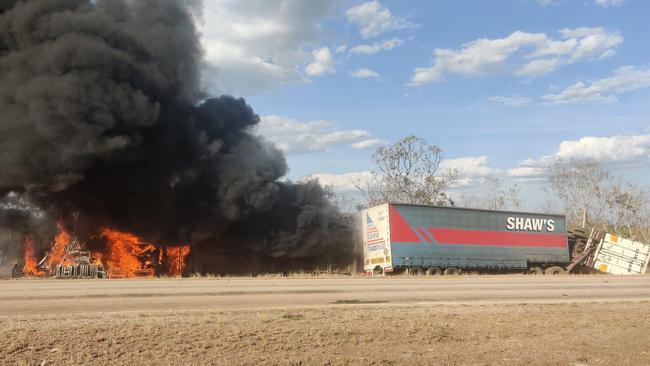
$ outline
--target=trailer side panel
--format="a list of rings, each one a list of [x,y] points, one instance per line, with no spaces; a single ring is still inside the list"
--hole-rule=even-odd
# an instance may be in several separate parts
[[[392,256],[392,265],[396,267],[443,267],[524,269],[531,263],[563,264],[569,262],[569,255],[564,216],[554,215],[480,210],[442,207],[392,204],[388,207],[390,219],[390,240]]]

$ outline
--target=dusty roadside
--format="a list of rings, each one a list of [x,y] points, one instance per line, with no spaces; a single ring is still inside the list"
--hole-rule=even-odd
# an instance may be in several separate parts
[[[17,365],[49,364],[73,364],[208,365],[261,364],[284,365],[366,365],[439,364],[443,365],[552,364],[565,365],[650,364],[650,301],[615,303],[450,305],[349,305],[308,308],[249,310],[128,312],[90,314],[0,317],[0,364]]]

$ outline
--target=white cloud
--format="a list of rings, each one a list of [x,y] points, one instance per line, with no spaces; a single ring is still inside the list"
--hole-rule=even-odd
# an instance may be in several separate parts
[[[379,77],[379,74],[369,69],[365,68],[361,68],[356,70],[351,73],[351,76],[358,78],[375,78]]]
[[[489,100],[500,103],[510,107],[515,107],[524,106],[530,103],[531,100],[528,98],[520,96],[507,97],[503,96],[491,96],[493,97],[489,97]]]
[[[312,0],[308,2],[292,0],[255,0],[249,1],[227,0],[211,0],[203,2],[203,13],[197,15],[199,31],[202,35],[202,44],[205,50],[206,65],[203,77],[207,89],[213,94],[224,93],[239,95],[250,95],[272,90],[287,84],[306,81],[298,70],[308,61],[309,53],[305,51],[305,47],[313,47],[319,43],[321,31],[320,21],[329,14],[332,7],[332,0]]]
[[[363,140],[358,142],[351,145],[354,149],[361,150],[369,149],[383,145],[387,143],[387,141],[379,139],[366,139],[368,140]]]
[[[469,157],[464,157],[452,159],[446,159],[441,161],[440,168],[445,169],[458,169],[459,173],[457,187],[464,187],[474,185],[480,182],[483,178],[500,173],[500,170],[491,168],[489,166],[489,156],[467,156]]]
[[[540,59],[532,61],[518,68],[515,72],[517,75],[524,76],[535,76],[545,74],[551,72],[557,68],[561,64],[561,60],[558,58],[549,58],[545,59]]]
[[[605,8],[609,8],[611,6],[621,6],[624,2],[624,0],[594,0],[594,3],[598,6]],[[539,5],[544,7],[547,6],[555,4],[559,2],[559,0],[536,0],[536,1]]]
[[[541,167],[525,166],[519,166],[512,169],[508,170],[508,175],[514,177],[523,179],[528,178],[536,177],[544,175],[546,172],[546,168]]]
[[[357,25],[363,38],[370,38],[391,31],[413,27],[413,24],[407,20],[399,17],[393,16],[389,10],[378,1],[374,0],[350,8],[346,11],[346,15],[349,22]]]
[[[602,162],[630,162],[639,159],[645,160],[650,159],[650,134],[646,135],[622,135],[607,137],[584,137],[576,141],[565,141],[561,143],[558,150],[553,156],[560,159],[575,158],[581,159],[588,158],[592,158]]]
[[[623,42],[623,38],[617,33],[611,33],[606,31],[602,28],[584,28],[568,29],[559,30],[564,37],[566,42],[573,44],[573,40],[577,41],[570,57],[570,62],[597,57],[601,58],[606,57],[613,51],[612,49]]]
[[[329,48],[323,47],[312,52],[313,61],[305,67],[305,71],[307,75],[312,76],[320,76],[326,73],[333,73],[334,71],[332,64],[333,63],[332,54]]]
[[[594,159],[602,163],[613,163],[617,164],[626,163],[637,163],[639,162],[650,163],[650,134],[643,135],[618,135],[607,137],[584,137],[578,140],[570,140],[561,142],[557,151],[553,154],[544,156],[538,159],[527,159],[519,163],[518,166],[508,171],[509,176],[523,178],[529,178],[539,176],[543,176],[546,172],[547,166],[558,160],[581,159]]]
[[[399,46],[405,42],[403,39],[393,38],[380,42],[376,42],[370,45],[360,45],[353,47],[350,51],[350,53],[355,54],[375,54],[381,51],[386,50],[390,50],[394,48]]]
[[[341,45],[337,47],[336,46],[335,53],[338,54],[345,53],[347,49],[348,46],[346,45]]]
[[[608,8],[611,6],[620,6],[623,4],[624,0],[594,0],[595,4],[599,6],[604,8]]]
[[[372,177],[372,173],[369,171],[361,171],[357,172],[353,172],[341,174],[337,174],[317,173],[310,176],[311,177],[318,178],[321,184],[330,185],[337,191],[342,192],[352,192],[356,191],[355,182],[363,183],[369,181]]]
[[[327,121],[319,120],[306,122],[302,122],[291,118],[273,115],[261,116],[261,120],[259,124],[256,128],[255,133],[274,143],[279,148],[287,153],[297,153],[304,152],[323,151],[335,146],[349,146],[356,149],[364,149],[373,147],[383,141],[375,139],[369,131],[361,129],[341,130],[337,130],[333,129],[334,123]]]
[[[469,76],[513,72],[518,75],[531,76],[548,73],[565,64],[611,56],[614,48],[623,42],[623,37],[615,32],[609,32],[602,28],[578,28],[560,30],[561,39],[553,39],[543,33],[529,33],[516,31],[504,38],[496,39],[481,38],[466,44],[457,50],[449,49],[434,49],[434,59],[431,67],[419,67],[415,69],[411,79],[411,85],[418,85],[441,80],[445,74],[449,73]]]
[[[616,69],[614,75],[607,78],[599,79],[586,82],[579,81],[556,94],[549,94],[544,96],[543,99],[552,104],[575,103],[612,103],[618,100],[616,95],[638,89],[650,87],[650,68],[646,69],[639,69],[632,66],[627,66]]]

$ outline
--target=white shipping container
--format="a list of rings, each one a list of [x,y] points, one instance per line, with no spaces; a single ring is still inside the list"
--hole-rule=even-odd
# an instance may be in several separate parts
[[[594,268],[602,272],[614,274],[644,274],[648,266],[650,259],[650,245],[622,238],[608,233],[601,242],[594,256]]]

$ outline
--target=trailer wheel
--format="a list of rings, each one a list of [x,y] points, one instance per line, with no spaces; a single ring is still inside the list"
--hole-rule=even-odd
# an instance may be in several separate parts
[[[423,276],[424,274],[424,272],[422,268],[418,267],[412,267],[408,269],[408,271],[409,275],[414,276]]]
[[[383,269],[381,267],[377,266],[372,270],[372,276],[378,276],[383,275]]]
[[[441,276],[443,273],[442,269],[438,267],[431,267],[426,270],[426,275],[429,276]]]
[[[536,267],[531,267],[528,272],[528,274],[533,275],[542,275],[544,274],[544,270],[542,270],[542,268],[535,266]]]
[[[546,275],[563,275],[567,273],[562,267],[557,266],[554,266],[547,268],[544,273]]]
[[[461,274],[459,273],[461,273],[459,269],[455,267],[449,267],[444,270],[444,275],[447,276],[456,276]]]
[[[472,276],[476,276],[480,275],[480,272],[477,270],[472,270],[468,272],[464,272],[464,274]]]

